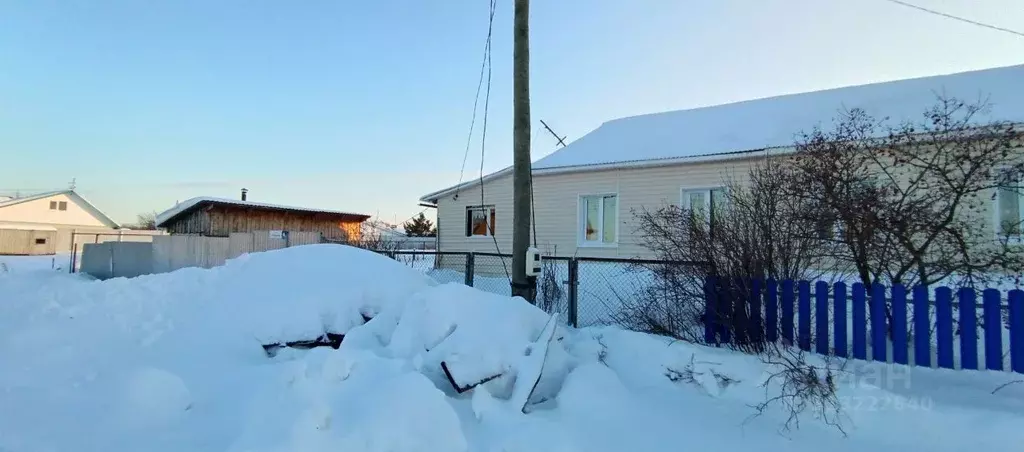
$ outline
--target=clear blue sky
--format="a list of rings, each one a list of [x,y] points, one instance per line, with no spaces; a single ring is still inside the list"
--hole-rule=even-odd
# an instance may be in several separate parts
[[[357,211],[400,221],[419,211],[417,198],[459,180],[486,28],[488,0],[215,0],[0,0],[0,191],[57,189],[76,177],[79,191],[116,219],[130,222],[138,212],[164,210],[177,201],[200,195],[234,197],[244,185],[254,200]],[[554,140],[537,128],[541,118],[572,140],[617,117],[884,80],[1024,63],[1024,38],[959,23],[880,0],[536,0],[532,1],[532,91],[535,159],[554,151]],[[511,0],[500,0],[495,24],[493,85],[485,171],[493,171],[511,163]],[[1018,0],[910,0],[917,4],[1009,28],[1024,28],[1024,9]],[[465,177],[479,175],[479,144],[473,145]]]

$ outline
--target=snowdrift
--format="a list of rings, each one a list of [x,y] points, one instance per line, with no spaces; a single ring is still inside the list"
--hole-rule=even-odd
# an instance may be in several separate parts
[[[898,450],[925,448],[933,450],[1013,450],[1024,441],[1024,385],[1009,385],[994,396],[990,390],[1007,381],[1007,374],[903,369],[897,382],[856,378],[841,383],[840,395],[851,408],[845,420],[849,438],[809,418],[799,431],[778,434],[787,413],[777,409],[751,420],[751,406],[775,389],[762,387],[770,370],[756,358],[610,328],[575,330],[560,326],[544,339],[548,315],[523,300],[485,293],[459,284],[440,284],[417,270],[364,250],[334,245],[312,245],[244,256],[212,270],[184,269],[172,273],[99,282],[57,272],[0,273],[0,447],[2,451],[70,450],[87,451],[302,451],[311,450],[412,451],[526,450],[595,451],[749,448],[755,442],[761,450]],[[262,345],[314,338],[328,333],[345,336],[339,348],[281,348],[269,356]],[[542,365],[542,371],[523,412],[514,402]],[[484,383],[459,395],[440,365],[446,362],[455,380]],[[684,381],[671,376],[689,365],[695,377]],[[853,406],[875,401],[875,411]]]

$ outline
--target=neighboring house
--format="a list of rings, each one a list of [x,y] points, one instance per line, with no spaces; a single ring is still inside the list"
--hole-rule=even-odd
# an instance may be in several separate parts
[[[361,234],[360,225],[370,217],[366,215],[315,208],[307,208],[261,203],[249,201],[206,197],[198,197],[180,203],[157,216],[157,227],[165,229],[172,234],[188,234],[212,237],[228,237],[233,233],[249,233],[270,231],[316,233],[326,239],[358,241]]]
[[[189,267],[213,268],[245,254],[310,244],[318,244],[327,241],[359,241],[361,225],[370,216],[324,209],[296,207],[247,201],[243,190],[242,200],[202,197],[197,197],[180,203],[156,216],[156,225],[170,234],[153,237],[151,243],[99,243],[86,245],[82,258],[81,270],[101,279],[116,277],[132,277],[146,274],[163,273]]]
[[[41,193],[31,196],[0,199],[0,254],[53,254],[57,252],[70,252],[72,233],[76,231],[80,232],[117,234],[120,225],[72,189]]]
[[[922,120],[924,111],[935,104],[937,93],[970,101],[988,97],[991,119],[1024,123],[1024,65],[781,96],[702,108],[629,117],[610,121],[565,147],[533,163],[535,238],[543,252],[564,256],[625,257],[650,257],[634,232],[634,210],[673,204],[688,208],[697,204],[713,210],[716,193],[721,193],[725,178],[745,179],[752,163],[793,152],[796,134],[819,125],[827,127],[840,109],[860,108],[877,117],[888,117],[893,121]],[[440,251],[511,252],[512,188],[511,167],[478,179],[428,194],[420,201],[437,205]],[[1002,221],[1024,221],[1024,202],[1016,193],[999,191],[986,215],[986,230],[994,232]]]
[[[379,235],[380,239],[384,242],[383,246],[392,249],[413,251],[418,250],[436,250],[437,237],[430,237],[408,236],[402,227],[394,225],[387,225],[383,226],[375,225],[374,232]]]

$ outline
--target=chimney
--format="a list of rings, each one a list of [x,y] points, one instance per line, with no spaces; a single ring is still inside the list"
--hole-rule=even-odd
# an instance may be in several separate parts
[[[241,191],[241,199],[242,201],[246,201],[247,199],[247,194],[248,190],[246,188],[242,188]]]

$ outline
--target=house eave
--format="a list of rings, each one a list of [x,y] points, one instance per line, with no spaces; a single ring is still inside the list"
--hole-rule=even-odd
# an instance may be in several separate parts
[[[200,200],[194,204],[178,211],[165,218],[158,220],[156,227],[160,228],[164,228],[191,212],[202,209],[208,209],[216,206],[220,207],[283,212],[335,216],[340,219],[353,221],[361,223],[370,218],[369,215],[335,211],[300,208],[292,208],[285,206],[281,206],[265,204],[256,204],[248,205],[218,202],[214,200]]]
[[[795,152],[795,148],[791,146],[784,147],[774,147],[705,155],[642,160],[540,168],[533,169],[533,175],[539,176],[572,173],[603,171],[621,169],[632,169],[682,165],[776,156],[789,154]],[[422,202],[431,203],[436,205],[439,199],[452,193],[479,185],[482,180],[476,179],[425,195],[418,200]],[[511,173],[511,167],[488,175],[483,177],[483,182],[487,182]]]

